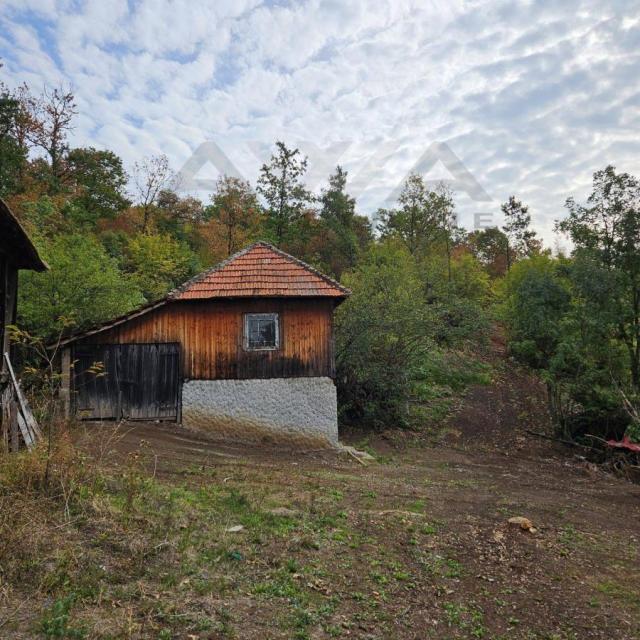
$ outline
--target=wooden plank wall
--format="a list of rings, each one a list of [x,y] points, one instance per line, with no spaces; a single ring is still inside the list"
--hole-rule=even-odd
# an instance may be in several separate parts
[[[111,329],[84,339],[84,344],[111,343],[141,343],[178,342],[182,345],[183,377],[189,379],[241,379],[281,377],[334,376],[334,361],[332,329],[333,301],[325,299],[242,299],[225,301],[187,301],[173,302]],[[280,322],[280,349],[272,351],[245,351],[243,347],[243,313],[278,313]]]
[[[18,276],[18,272],[10,257],[0,252],[0,360],[0,371],[4,370],[4,361],[2,354],[9,351],[9,337],[5,326],[15,323],[15,318]]]

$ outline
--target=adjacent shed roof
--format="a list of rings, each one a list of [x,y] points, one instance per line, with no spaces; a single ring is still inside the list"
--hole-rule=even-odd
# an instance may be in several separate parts
[[[4,201],[0,198],[0,253],[8,254],[16,268],[21,269],[28,269],[38,271],[43,271],[48,268],[47,264],[42,260],[27,233],[13,213]]]
[[[171,293],[169,297],[176,300],[183,300],[240,297],[321,297],[344,298],[349,294],[349,290],[305,263],[265,242],[257,242],[232,256],[221,264],[195,277]]]

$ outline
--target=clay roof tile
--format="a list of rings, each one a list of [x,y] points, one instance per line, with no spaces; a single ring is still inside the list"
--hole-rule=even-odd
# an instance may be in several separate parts
[[[169,294],[168,298],[176,300],[234,297],[325,297],[344,298],[349,295],[350,291],[332,279],[318,271],[309,265],[265,242],[258,242],[235,254],[220,264],[200,274]]]

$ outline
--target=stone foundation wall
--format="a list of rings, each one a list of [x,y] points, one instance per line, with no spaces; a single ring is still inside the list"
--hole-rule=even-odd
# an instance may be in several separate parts
[[[226,439],[253,440],[292,440],[307,444],[336,445],[338,441],[337,408],[336,387],[329,377],[315,378],[284,378],[241,380],[192,380],[184,382],[182,393],[182,422],[185,427]]]

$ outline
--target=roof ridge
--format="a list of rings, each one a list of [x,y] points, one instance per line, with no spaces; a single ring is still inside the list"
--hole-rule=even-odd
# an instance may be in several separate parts
[[[165,297],[166,300],[176,299],[181,294],[185,292],[194,285],[205,280],[206,278],[215,273],[222,270],[241,257],[259,246],[264,247],[270,250],[284,258],[303,268],[346,295],[350,295],[352,291],[338,282],[302,260],[280,249],[274,245],[264,240],[258,240],[228,257],[224,260],[186,281],[168,293]]]
[[[194,276],[169,292],[165,297],[165,299],[169,300],[173,299],[193,285],[203,280],[210,275],[222,269],[232,262],[260,244],[267,244],[258,241],[240,250],[218,263]]]
[[[302,260],[286,252],[271,244],[264,241],[260,241],[254,244],[262,244],[266,246],[283,257],[288,259],[309,271],[323,280],[347,294],[351,294],[351,290],[345,287],[338,282]]]

